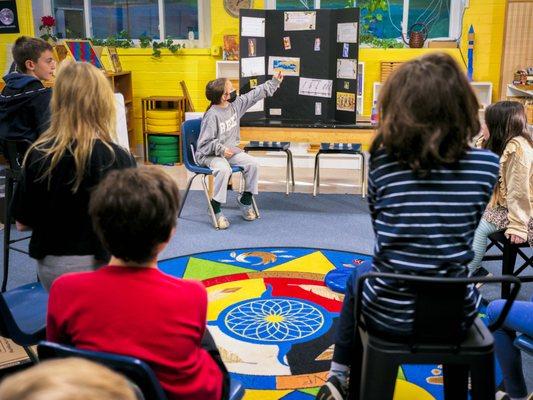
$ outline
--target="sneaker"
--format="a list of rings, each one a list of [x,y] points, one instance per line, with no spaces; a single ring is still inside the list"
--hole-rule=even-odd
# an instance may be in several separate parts
[[[316,396],[316,400],[343,400],[347,398],[347,388],[343,387],[339,378],[333,375],[327,381],[320,389]]]
[[[257,217],[252,204],[248,205],[246,205],[242,204],[240,200],[242,196],[238,196],[238,204],[241,210],[243,218],[248,221],[252,221],[256,219]]]
[[[218,228],[223,230],[228,228],[230,224],[228,220],[222,212],[215,214],[215,216],[218,226]]]
[[[471,276],[472,277],[491,277],[494,275],[493,274],[483,267],[480,267],[474,271]],[[478,289],[485,283],[479,283],[475,285]]]

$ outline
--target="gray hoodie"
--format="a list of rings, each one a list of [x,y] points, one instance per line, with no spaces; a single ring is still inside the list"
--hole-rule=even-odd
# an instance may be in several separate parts
[[[274,77],[269,81],[256,87],[249,92],[236,98],[234,102],[230,103],[228,107],[224,108],[214,105],[207,110],[202,119],[200,135],[197,144],[197,148],[195,156],[199,164],[206,165],[206,158],[214,156],[223,157],[225,148],[237,146],[240,140],[240,119],[248,109],[260,100],[268,96],[272,96],[281,83]]]

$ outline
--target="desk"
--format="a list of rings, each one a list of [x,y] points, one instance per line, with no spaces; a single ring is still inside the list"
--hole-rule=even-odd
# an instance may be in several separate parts
[[[336,122],[329,122],[319,123],[289,120],[268,120],[241,120],[241,124],[240,133],[242,141],[279,141],[286,142],[317,143],[361,143],[364,149],[367,150],[371,144],[376,132],[375,127],[369,123],[359,122],[356,124],[348,124]]]

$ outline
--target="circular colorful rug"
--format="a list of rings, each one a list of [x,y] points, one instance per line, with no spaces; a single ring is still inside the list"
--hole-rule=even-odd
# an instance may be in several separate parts
[[[159,266],[162,271],[176,277],[201,280],[207,288],[209,303],[207,317],[208,328],[213,336],[230,373],[242,382],[246,389],[245,400],[260,399],[306,400],[313,399],[326,378],[333,351],[334,334],[342,305],[343,295],[329,289],[324,283],[326,276],[350,274],[353,269],[372,262],[370,256],[358,253],[302,248],[275,247],[271,248],[236,249],[201,253],[160,261]],[[434,365],[404,365],[399,369],[394,400],[421,400],[442,399],[442,367]]]

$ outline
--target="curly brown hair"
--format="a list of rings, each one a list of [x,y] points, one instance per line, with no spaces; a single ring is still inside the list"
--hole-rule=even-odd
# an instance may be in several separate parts
[[[481,130],[478,115],[479,103],[466,77],[452,57],[444,53],[433,53],[405,63],[388,78],[380,92],[378,103],[380,114],[380,123],[377,134],[370,149],[371,155],[382,146],[401,163],[406,165],[419,175],[427,175],[431,169],[444,164],[451,164],[458,161],[469,147],[470,140]]]

